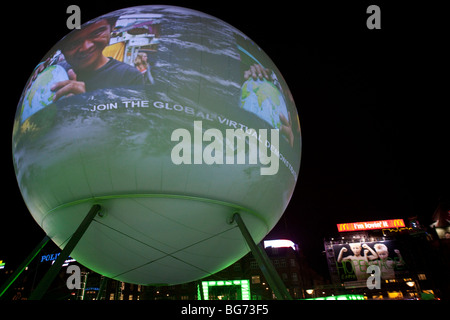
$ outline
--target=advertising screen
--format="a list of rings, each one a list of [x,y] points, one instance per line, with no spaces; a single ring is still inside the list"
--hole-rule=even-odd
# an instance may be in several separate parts
[[[360,283],[365,286],[367,278],[371,275],[367,272],[367,268],[372,265],[376,265],[380,268],[382,280],[392,279],[396,277],[396,273],[405,270],[406,266],[396,241],[390,240],[388,241],[364,242],[359,242],[333,245],[333,250],[340,281],[343,283]]]

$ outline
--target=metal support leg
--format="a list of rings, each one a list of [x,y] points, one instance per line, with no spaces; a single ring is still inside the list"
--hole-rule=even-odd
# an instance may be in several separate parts
[[[3,296],[8,289],[20,275],[24,270],[39,253],[48,242],[51,239],[46,235],[43,239],[35,248],[29,255],[15,271],[2,286],[0,289],[0,298]]]
[[[279,291],[281,292],[282,298],[278,298],[278,296],[277,295],[277,299],[282,300],[292,300],[292,298],[283,281],[280,277],[278,273],[273,265],[264,248],[260,242],[258,246],[258,248],[264,260],[266,260],[267,267],[269,271],[273,276],[273,280],[275,281]]]
[[[105,295],[106,287],[108,279],[106,276],[102,276],[101,283],[100,282],[99,292],[98,292],[96,300],[104,300],[106,299]]]
[[[256,245],[243,221],[239,214],[235,212],[233,219],[237,224],[240,230],[251,250],[253,255],[269,285],[274,292],[278,300],[292,300],[292,299],[283,282],[280,278],[279,275],[273,266],[265,251]]]
[[[64,262],[69,256],[72,251],[79,241],[89,226],[93,219],[100,210],[101,206],[96,204],[92,206],[90,210],[80,225],[70,239],[57,259],[45,275],[38,285],[29,298],[31,300],[40,300],[47,290],[59,272]]]

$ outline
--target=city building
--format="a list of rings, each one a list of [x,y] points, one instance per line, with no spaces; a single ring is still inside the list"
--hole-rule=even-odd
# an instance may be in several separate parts
[[[443,254],[443,246],[436,247],[436,239],[431,232],[425,230],[416,219],[411,219],[407,224],[402,219],[386,220],[337,224],[339,233],[324,240],[325,253],[335,294],[362,294],[368,299],[435,299],[446,295],[446,288],[440,285],[445,277],[445,265],[441,259],[449,253]]]
[[[275,296],[252,254],[248,253],[241,259],[218,273],[197,281],[184,284],[169,286],[146,286],[126,283],[106,278],[80,265],[73,259],[68,259],[50,288],[45,295],[44,299],[61,300],[189,300],[206,299],[202,296],[204,283],[209,283],[207,299],[218,299],[239,300],[248,298],[252,300],[268,300],[275,299]],[[289,240],[265,240],[264,249],[293,299],[308,298],[307,289],[323,285],[325,281],[309,267],[298,245]],[[47,251],[40,254],[26,269],[8,291],[7,299],[27,299],[42,277],[59,255],[58,248],[51,244]],[[70,290],[66,283],[69,276],[67,267],[72,264],[79,265],[81,272],[81,289]],[[5,282],[11,271],[0,273],[0,282]],[[245,291],[241,290],[245,285]]]
[[[321,276],[308,266],[307,262],[298,245],[289,240],[281,239],[263,241],[264,249],[291,296],[294,299],[301,299],[307,297],[306,289],[318,286],[323,286],[326,282]],[[241,259],[225,269],[209,277],[203,279],[203,281],[232,280],[248,279],[250,283],[251,300],[270,300],[275,299],[274,293],[270,287],[253,255],[249,253]],[[228,288],[225,287],[216,289],[216,294],[209,297],[211,299],[234,299],[236,295],[227,294]]]
[[[308,261],[298,245],[287,239],[266,239],[260,244],[293,299],[323,299],[327,300],[360,299],[378,300],[409,299],[450,299],[450,283],[447,273],[450,268],[450,240],[442,230],[449,225],[425,228],[414,218],[406,222],[401,219],[337,224],[338,232],[324,240],[324,263],[328,264],[330,280],[323,277],[308,265]],[[277,298],[254,257],[251,252],[221,271],[198,281],[172,286],[148,286],[132,284],[110,279],[84,267],[69,257],[43,299],[60,300],[246,300],[271,300]],[[26,300],[44,275],[59,255],[59,248],[50,243],[24,270],[2,298],[9,300]],[[69,265],[77,265],[80,271],[81,289],[68,289]],[[14,271],[6,260],[0,260],[0,285],[6,282]],[[380,269],[367,271],[371,266]]]

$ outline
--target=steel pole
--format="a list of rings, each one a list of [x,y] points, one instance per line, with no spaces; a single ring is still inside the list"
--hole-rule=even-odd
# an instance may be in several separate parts
[[[0,298],[3,296],[8,289],[15,281],[25,269],[33,260],[39,253],[48,242],[51,239],[46,235],[42,240],[28,256],[22,263],[14,272],[2,286],[0,289]]]
[[[101,206],[97,204],[92,206],[90,210],[84,219],[70,239],[57,259],[47,272],[31,295],[30,294],[29,300],[40,300],[43,296],[59,272],[65,260],[68,258],[72,251],[86,231],[93,219],[100,210]]]
[[[101,282],[100,284],[99,291],[97,295],[97,300],[104,300],[106,299],[105,295],[106,287],[108,279],[106,276],[102,276]]]
[[[264,249],[261,250],[256,244],[253,239],[239,213],[235,213],[233,216],[233,221],[236,222],[243,236],[251,250],[251,251],[261,270],[269,285],[274,292],[278,300],[292,300],[292,299],[283,282],[280,278],[267,255]]]

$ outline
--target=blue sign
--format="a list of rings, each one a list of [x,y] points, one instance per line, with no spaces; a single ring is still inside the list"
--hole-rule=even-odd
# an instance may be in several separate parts
[[[54,254],[50,254],[41,256],[41,261],[39,262],[50,261],[55,261],[58,257],[60,254],[61,253],[58,253]]]

